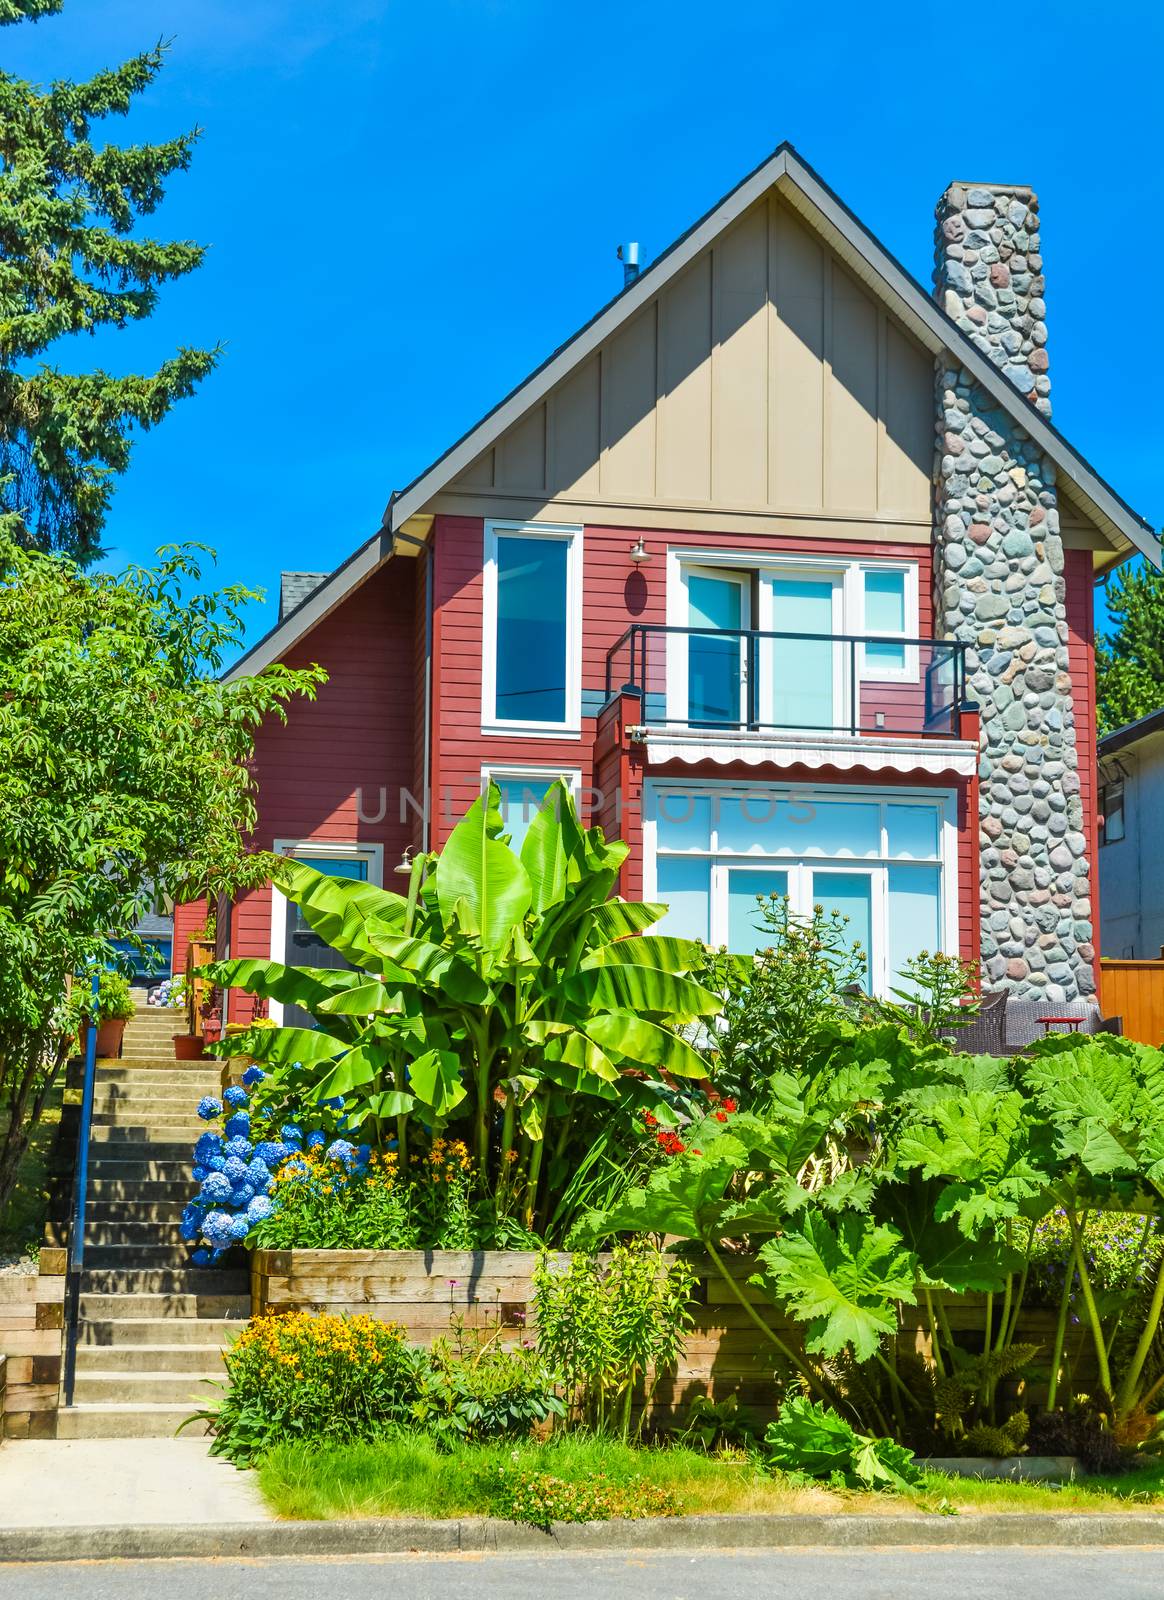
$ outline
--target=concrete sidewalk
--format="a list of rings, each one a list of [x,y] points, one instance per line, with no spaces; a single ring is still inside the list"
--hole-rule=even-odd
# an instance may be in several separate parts
[[[149,1525],[220,1526],[224,1524],[253,1524],[272,1520],[250,1473],[240,1472],[226,1461],[210,1457],[205,1439],[175,1439],[12,1441],[0,1448],[0,1530],[20,1528],[122,1528]]]

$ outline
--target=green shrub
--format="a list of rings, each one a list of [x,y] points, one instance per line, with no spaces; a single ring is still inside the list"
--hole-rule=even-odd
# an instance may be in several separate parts
[[[794,1473],[854,1488],[903,1491],[921,1486],[924,1474],[915,1466],[911,1452],[888,1438],[877,1438],[857,1433],[847,1421],[837,1413],[800,1396],[784,1401],[777,1421],[769,1425],[765,1437],[768,1465],[783,1472]]]
[[[598,1431],[617,1431],[628,1438],[632,1408],[637,1395],[645,1405],[661,1373],[676,1362],[691,1318],[690,1305],[694,1274],[684,1260],[665,1257],[642,1240],[615,1249],[607,1262],[577,1251],[564,1265],[544,1255],[533,1273],[539,1351],[563,1376],[569,1391],[572,1415]]]
[[[462,1321],[455,1322],[453,1336],[434,1340],[413,1411],[414,1422],[443,1442],[484,1442],[508,1438],[527,1438],[535,1427],[565,1414],[565,1405],[555,1392],[555,1375],[535,1348],[526,1343],[516,1348],[499,1344],[500,1330],[468,1330]]]
[[[370,1439],[394,1425],[406,1425],[419,1394],[425,1354],[408,1345],[399,1326],[370,1318],[296,1313],[255,1317],[226,1354],[227,1389],[217,1409],[198,1413],[199,1418],[210,1422],[215,1437],[210,1451],[241,1465],[252,1464],[276,1444],[295,1440]]]

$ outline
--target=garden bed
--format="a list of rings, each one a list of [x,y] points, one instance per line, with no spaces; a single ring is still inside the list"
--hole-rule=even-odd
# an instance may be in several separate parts
[[[252,1315],[296,1311],[367,1315],[400,1325],[410,1342],[427,1346],[460,1318],[469,1327],[500,1327],[502,1340],[516,1343],[536,1333],[532,1274],[540,1257],[536,1252],[468,1251],[256,1250],[251,1255]],[[777,1397],[772,1381],[774,1348],[754,1320],[756,1316],[788,1345],[801,1351],[803,1328],[746,1281],[759,1265],[754,1257],[738,1255],[725,1260],[732,1286],[705,1260],[693,1259],[696,1275],[692,1323],[677,1368],[659,1380],[649,1414],[656,1427],[674,1427],[698,1393],[718,1403],[733,1394],[762,1424],[776,1415]],[[980,1338],[986,1300],[982,1294],[945,1297],[945,1309],[951,1329],[973,1349]],[[1018,1338],[1049,1347],[1054,1333],[1054,1313],[1031,1305],[1021,1315]],[[899,1343],[928,1353],[928,1335],[918,1306],[916,1326],[904,1326]],[[565,1264],[570,1258],[566,1253],[552,1253],[551,1259]]]

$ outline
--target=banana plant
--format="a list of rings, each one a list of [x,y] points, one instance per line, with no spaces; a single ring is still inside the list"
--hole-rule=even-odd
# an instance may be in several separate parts
[[[504,831],[495,784],[475,802],[439,852],[415,860],[407,896],[328,876],[292,859],[280,867],[279,886],[315,931],[352,965],[349,972],[292,969],[258,961],[220,963],[214,981],[306,1006],[317,1025],[314,1029],[265,1029],[232,1036],[221,1048],[310,1076],[317,1101],[343,1095],[352,1115],[380,1136],[392,1122],[406,1154],[409,1119],[416,1112],[429,1127],[465,1124],[483,1178],[520,1161],[527,1222],[536,1217],[547,1148],[565,1154],[578,1097],[650,1107],[686,1081],[705,1081],[709,1063],[678,1029],[717,1014],[721,999],[691,977],[704,958],[697,943],[649,933],[667,908],[612,899],[627,846],[580,826],[568,786],[560,781],[532,822],[518,855]]]

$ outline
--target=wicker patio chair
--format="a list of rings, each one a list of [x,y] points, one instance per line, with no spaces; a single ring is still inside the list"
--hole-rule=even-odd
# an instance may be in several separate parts
[[[989,991],[982,995],[979,1009],[973,1020],[962,1026],[942,1030],[942,1037],[949,1040],[959,1052],[975,1055],[1000,1055],[1005,1053],[1005,1024],[1010,993],[1005,991]]]

